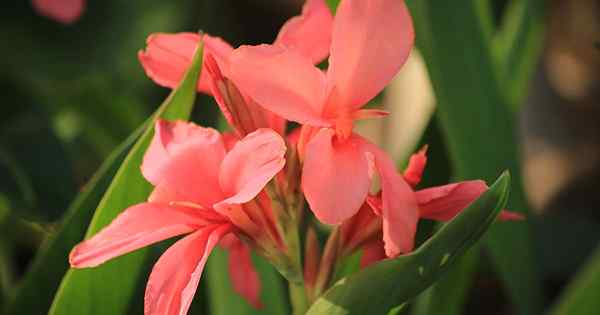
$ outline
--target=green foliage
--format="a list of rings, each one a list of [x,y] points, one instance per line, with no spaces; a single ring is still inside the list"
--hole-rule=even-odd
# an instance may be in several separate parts
[[[70,269],[64,277],[58,292],[51,307],[50,314],[123,314],[127,312],[137,286],[146,277],[142,273],[147,252],[147,248],[113,260],[97,268],[80,270]],[[186,119],[190,115],[196,95],[196,85],[200,73],[202,61],[202,49],[198,48],[192,65],[178,88],[173,91],[153,116],[152,121],[132,149],[119,169],[96,211],[85,237],[90,237],[112,221],[117,215],[127,207],[145,200],[150,191],[151,187],[142,176],[139,169],[145,151],[151,140],[153,133],[153,121],[159,118],[168,119]]]
[[[73,202],[62,219],[60,228],[41,247],[14,297],[7,305],[4,310],[4,315],[31,314],[42,314],[47,312],[62,278],[69,267],[67,259],[70,250],[84,237],[86,228],[94,213],[93,209],[98,204],[120,165],[135,142],[146,128],[147,124],[143,124],[110,155],[82,191]]]
[[[516,135],[516,121],[509,105],[509,97],[504,94],[502,75],[495,72],[498,66],[490,47],[487,19],[480,16],[484,11],[479,1],[468,1],[459,6],[451,2],[421,1],[409,2],[415,24],[417,45],[424,57],[438,103],[438,116],[449,151],[456,179],[481,178],[487,180],[492,179],[496,171],[508,167],[515,176],[513,193],[508,206],[522,212],[528,209],[525,200],[521,182]],[[521,314],[538,314],[541,310],[541,286],[539,282],[528,221],[508,224],[500,224],[492,228],[486,240],[486,247],[510,297]],[[446,292],[442,292],[431,300],[437,303]],[[452,290],[467,290],[454,286]],[[468,278],[473,272],[464,272]],[[468,286],[469,281],[460,281]],[[465,297],[464,292],[456,297]],[[463,303],[444,299],[452,303]]]
[[[442,227],[436,234],[413,253],[393,259],[382,261],[339,281],[314,303],[307,314],[311,315],[326,314],[340,315],[361,314],[386,314],[397,305],[407,302],[431,285],[471,247],[478,241],[495,220],[500,211],[507,204],[510,182],[510,176],[505,172],[491,188],[454,219]]]
[[[579,271],[563,293],[554,307],[548,314],[551,315],[569,315],[573,314],[580,315],[590,315],[597,314],[600,307],[600,299],[598,299],[598,292],[600,292],[600,247],[598,247],[584,267]]]

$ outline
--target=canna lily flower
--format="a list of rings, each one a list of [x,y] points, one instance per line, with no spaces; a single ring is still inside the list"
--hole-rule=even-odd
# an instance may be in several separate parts
[[[188,33],[167,34],[157,33],[148,37],[146,51],[139,51],[138,57],[148,76],[161,86],[173,88],[179,83],[190,64],[196,48],[200,40],[204,41],[204,57],[203,70],[198,81],[198,91],[214,95],[219,106],[238,137],[242,137],[248,133],[260,128],[270,128],[283,134],[285,126],[285,120],[259,107],[255,102],[239,92],[235,86],[229,79],[229,59],[233,49],[229,44],[220,38],[207,35]],[[332,18],[331,13],[324,0],[307,0],[300,15],[292,18],[285,23],[273,44],[277,46],[295,50],[315,63],[320,63],[328,55],[331,38]]]
[[[164,253],[155,265],[148,281],[145,296],[145,314],[186,314],[198,285],[203,268],[212,249],[222,240],[235,259],[230,260],[230,264],[242,270],[251,270],[248,251],[237,237],[243,237],[253,245],[264,250],[280,245],[269,210],[259,206],[263,188],[284,166],[285,145],[283,139],[272,130],[262,129],[255,131],[236,143],[227,151],[223,138],[216,130],[201,127],[191,123],[158,121],[155,128],[155,135],[143,161],[142,173],[155,187],[147,202],[135,205],[125,210],[108,226],[92,237],[76,246],[70,254],[70,265],[75,268],[93,267],[113,258],[171,237],[187,234]],[[239,273],[231,273],[235,288],[255,306],[259,306],[258,294],[259,284],[256,275]]]
[[[334,21],[328,69],[326,73],[314,66],[312,60],[297,51],[276,45],[242,46],[233,52],[229,61],[229,76],[243,93],[249,96],[266,109],[287,119],[303,124],[297,148],[304,160],[302,176],[302,187],[306,198],[312,210],[321,221],[328,224],[338,224],[351,217],[358,212],[367,197],[374,171],[378,172],[383,185],[383,215],[384,237],[388,254],[393,255],[410,250],[418,216],[415,197],[409,186],[396,171],[393,161],[381,150],[358,135],[352,132],[354,120],[382,116],[387,113],[379,110],[360,109],[383,89],[399,70],[407,58],[413,45],[414,33],[410,16],[403,0],[341,0]],[[399,227],[390,230],[391,225]]]
[[[364,251],[361,262],[361,266],[366,266],[374,262],[391,256],[384,250],[384,243],[381,238],[382,226],[381,214],[383,210],[381,194],[368,196],[367,201],[355,216],[341,225],[342,241],[342,256],[348,255],[362,247]],[[414,193],[418,205],[419,219],[427,219],[445,222],[452,219],[479,197],[489,188],[483,180],[471,180],[418,190]],[[427,146],[410,157],[409,164],[403,174],[405,181],[409,183],[414,187],[420,183],[427,160],[426,154]],[[504,221],[525,219],[521,214],[504,210],[499,214],[499,219]],[[402,227],[390,226],[394,229]]]
[[[82,14],[86,5],[86,0],[32,0],[32,5],[39,14],[45,16],[63,24],[70,24],[76,22]]]

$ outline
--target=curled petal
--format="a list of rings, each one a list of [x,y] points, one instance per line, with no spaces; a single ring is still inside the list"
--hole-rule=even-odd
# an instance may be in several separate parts
[[[238,239],[238,243],[229,248],[229,257],[228,262],[229,270],[229,274],[232,283],[233,289],[245,299],[254,307],[258,309],[263,307],[260,298],[261,285],[260,279],[251,259],[250,249]]]
[[[486,191],[488,187],[484,181],[480,180],[472,180],[429,188],[417,191],[416,195],[420,210],[420,216],[423,218],[441,221],[447,221],[453,218]],[[504,210],[499,215],[499,220],[520,220],[524,218],[521,214]]]
[[[242,92],[253,99],[262,107],[286,119],[302,123],[318,126],[327,126],[331,123],[321,117],[321,113],[324,97],[325,78],[322,72],[311,63],[311,61],[293,50],[281,46],[262,45],[258,46],[242,46],[233,52],[230,59],[230,77]]]
[[[219,177],[219,181],[223,191],[228,198],[218,204],[240,204],[248,202],[258,195],[265,186],[283,167],[285,163],[285,156],[286,148],[285,143],[281,136],[272,130],[268,129],[259,129],[238,142],[234,146],[227,154],[221,165]]]
[[[218,169],[225,155],[225,147],[219,133],[213,129],[200,127],[194,124],[180,121],[174,122],[160,120],[156,123],[154,137],[144,157],[142,165],[142,172],[145,178],[156,186],[162,186],[176,195],[184,197],[186,201],[192,201],[208,208],[213,204],[223,199],[223,194],[219,187],[218,176]]]
[[[65,24],[70,24],[76,22],[82,14],[86,5],[86,0],[32,0],[32,4],[34,8],[39,14],[55,20],[56,21]]]
[[[381,182],[381,212],[383,223],[383,237],[385,245],[385,251],[388,257],[394,257],[400,254],[409,252],[413,249],[418,219],[419,218],[417,204],[414,193],[411,188],[397,171],[394,163],[386,153],[374,145],[364,140],[366,150],[372,153],[375,159],[375,166],[380,176]]]
[[[203,269],[210,253],[224,235],[232,231],[229,224],[219,226],[210,226],[196,232],[178,241],[165,252],[154,266],[148,281],[145,294],[144,315],[186,315],[198,286]]]
[[[421,150],[411,156],[409,160],[409,163],[403,174],[405,180],[413,187],[417,186],[420,182],[427,162],[427,157],[426,153],[428,148],[426,144]]]
[[[359,210],[366,198],[370,187],[369,163],[359,144],[353,136],[342,142],[334,138],[335,132],[331,129],[321,129],[307,145],[305,155],[302,177],[302,187],[309,205],[318,219],[327,224],[338,224],[354,215]]]
[[[303,8],[301,15],[294,17],[287,21],[281,29],[275,42],[275,44],[283,45],[289,48],[294,49],[310,59],[314,64],[318,64],[328,56],[331,42],[331,36],[333,25],[333,18],[330,10],[324,0],[307,0]]]
[[[413,45],[414,33],[411,18],[403,0],[345,0],[340,3],[335,17],[328,75],[330,89],[335,88],[336,94],[334,102],[343,107],[336,109],[351,112],[361,107],[375,96],[388,84],[404,63],[408,56]]]
[[[208,223],[197,210],[178,207],[170,207],[164,204],[143,203],[128,208],[116,218],[113,222],[91,238],[77,245],[70,254],[69,259],[71,266],[76,268],[93,267],[113,258],[146,246],[175,236],[190,232]]]
[[[159,85],[170,88],[176,88],[182,79],[186,71],[190,66],[196,49],[200,40],[204,40],[204,56],[211,53],[222,68],[228,68],[227,62],[229,55],[233,49],[228,43],[217,37],[212,37],[208,35],[201,35],[194,33],[178,33],[174,34],[156,33],[148,36],[146,50],[138,52],[138,57],[147,75]],[[198,84],[198,90],[205,93],[210,93],[210,78],[203,68]]]

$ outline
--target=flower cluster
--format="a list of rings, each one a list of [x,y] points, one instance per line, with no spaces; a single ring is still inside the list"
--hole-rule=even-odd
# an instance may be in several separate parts
[[[258,308],[260,284],[249,257],[251,249],[268,259],[290,282],[304,284],[309,301],[315,299],[331,284],[333,268],[345,257],[363,250],[363,264],[409,252],[413,249],[418,219],[423,218],[446,221],[452,218],[488,188],[483,181],[470,181],[415,191],[426,164],[426,148],[413,155],[406,170],[400,173],[387,153],[353,131],[354,120],[385,117],[386,111],[361,108],[384,89],[405,62],[413,46],[414,33],[410,16],[402,0],[342,0],[334,18],[323,0],[307,0],[301,14],[286,22],[273,44],[234,48],[220,38],[190,33],[154,34],[149,37],[146,50],[139,53],[139,59],[149,77],[162,86],[173,88],[181,81],[200,42],[204,44],[203,68],[196,89],[213,96],[231,127],[232,133],[222,133],[186,122],[157,121],[153,140],[144,158],[141,174],[155,187],[147,202],[130,207],[98,234],[75,247],[70,256],[71,265],[76,268],[96,266],[112,258],[171,237],[187,234],[166,251],[155,265],[148,281],[145,299],[146,314],[185,314],[189,308],[207,257],[217,244],[229,251],[230,276],[235,290]],[[335,226],[322,252],[319,248],[312,221],[306,220],[305,201],[316,218],[323,223]],[[305,233],[304,262],[301,254],[300,233]],[[328,57],[328,68],[324,71],[315,66]],[[374,194],[372,187],[377,179],[382,189]],[[519,218],[515,214],[503,212],[504,219]],[[301,126],[289,131],[288,121]]]

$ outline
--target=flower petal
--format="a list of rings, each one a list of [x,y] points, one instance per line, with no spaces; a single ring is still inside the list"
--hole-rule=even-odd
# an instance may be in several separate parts
[[[328,76],[330,89],[335,88],[336,98],[335,103],[344,106],[344,110],[351,112],[361,107],[375,96],[388,84],[404,63],[408,56],[413,45],[414,33],[411,18],[403,0],[344,0],[338,7],[334,22],[333,34]]]
[[[142,167],[142,172],[145,178],[156,186],[161,186],[179,196],[185,197],[185,201],[195,202],[207,208],[224,198],[219,186],[218,177],[218,169],[225,155],[225,147],[219,133],[213,129],[200,127],[194,124],[181,121],[173,122],[158,120],[155,126],[155,135],[144,157]]]
[[[86,5],[86,0],[32,0],[32,4],[34,8],[39,14],[55,20],[56,21],[65,24],[70,24],[76,22],[82,14]]]
[[[226,205],[246,203],[256,197],[269,181],[282,169],[285,164],[285,156],[286,148],[285,143],[279,134],[270,129],[259,129],[238,142],[234,146],[227,154],[221,165],[219,177],[219,181],[223,191],[228,198],[219,203],[215,208],[220,208]]]
[[[376,146],[364,140],[365,145],[367,150],[373,154],[376,168],[379,173],[382,187],[381,191],[382,207],[381,212],[383,223],[383,235],[385,246],[385,251],[388,257],[394,257],[400,254],[409,252],[413,249],[418,219],[419,218],[416,198],[414,193],[401,174],[396,171],[395,164],[387,154]]]
[[[144,315],[186,315],[197,289],[204,266],[213,248],[224,235],[230,232],[232,227],[228,224],[218,226],[210,226],[196,232],[178,241],[165,252],[154,266],[148,281],[145,294]]]
[[[416,196],[420,210],[420,216],[423,218],[441,221],[446,221],[450,220],[467,207],[489,188],[483,180],[472,180],[424,189],[416,192]],[[521,220],[525,218],[518,213],[503,210],[499,216],[499,220]]]
[[[180,207],[170,207],[164,204],[150,203],[143,203],[128,208],[116,218],[113,222],[91,238],[74,247],[70,254],[69,259],[71,266],[76,268],[93,267],[113,258],[168,238],[190,232],[208,223],[197,210]]]
[[[275,42],[275,44],[283,45],[289,48],[294,49],[311,60],[315,65],[324,60],[329,54],[333,24],[333,17],[329,8],[324,0],[307,0],[303,7],[302,14],[292,18],[285,23],[281,29]]]
[[[377,240],[367,244],[363,248],[363,253],[361,257],[360,264],[360,268],[364,268],[370,265],[386,258],[386,254],[384,248],[384,244],[381,240]]]
[[[342,142],[334,139],[335,132],[331,129],[321,129],[307,145],[306,150],[302,178],[302,187],[309,205],[317,218],[324,223],[331,224],[338,224],[354,215],[361,207],[367,196],[370,187],[369,164],[364,153],[353,136]]]
[[[293,50],[287,49],[281,46],[261,45],[259,46],[242,46],[234,51],[231,55],[229,76],[241,91],[253,99],[261,106],[284,118],[301,123],[319,126],[327,126],[331,124],[320,116],[324,99],[325,76],[318,68],[314,67],[311,61]]]
[[[260,300],[261,283],[258,274],[255,269],[251,257],[250,249],[244,244],[239,239],[237,244],[229,248],[229,260],[228,258],[229,275],[232,283],[233,289],[245,299],[250,304],[257,309],[262,308],[262,304]]]
[[[413,187],[417,186],[420,182],[427,162],[427,155],[426,155],[428,147],[426,144],[424,147],[410,157],[408,165],[403,174],[405,180]]]
[[[228,67],[227,62],[230,54],[233,49],[230,45],[220,38],[207,35],[201,35],[194,33],[178,33],[172,34],[160,33],[150,34],[147,40],[147,50],[138,52],[138,57],[147,75],[158,84],[165,87],[172,88],[177,87],[190,65],[199,42],[203,37],[204,43],[204,55],[210,53],[217,61],[220,67],[224,68]],[[198,82],[198,90],[205,93],[210,94],[210,78],[204,69]]]

